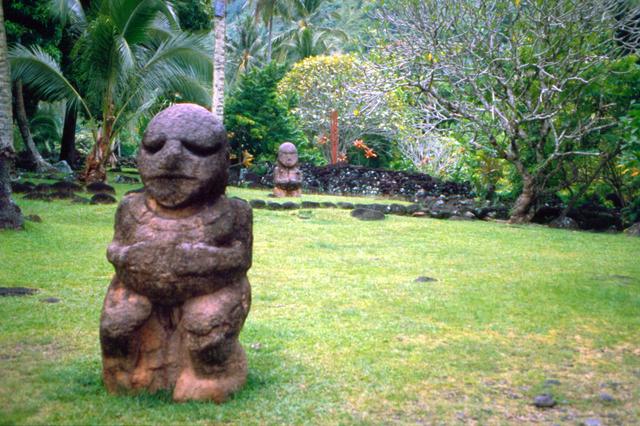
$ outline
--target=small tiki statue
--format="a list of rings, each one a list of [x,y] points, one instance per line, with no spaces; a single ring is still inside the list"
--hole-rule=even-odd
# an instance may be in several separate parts
[[[166,109],[153,118],[144,135],[137,160],[145,191],[126,196],[119,205],[116,215],[114,238],[106,255],[117,271],[106,293],[100,324],[104,383],[111,393],[173,389],[174,401],[210,400],[220,403],[244,385],[247,374],[246,356],[237,339],[250,307],[251,295],[246,273],[251,264],[252,244],[252,211],[246,203],[223,196],[227,182],[228,150],[225,129],[208,110],[193,104],[179,104]]]
[[[297,197],[301,196],[302,174],[298,165],[298,156],[296,146],[289,142],[281,144],[278,151],[277,164],[274,170],[274,188],[273,193],[275,197]]]

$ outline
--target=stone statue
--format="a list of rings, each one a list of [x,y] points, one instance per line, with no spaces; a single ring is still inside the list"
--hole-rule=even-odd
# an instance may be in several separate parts
[[[252,249],[252,210],[246,203],[223,196],[227,182],[228,152],[225,128],[207,110],[194,104],[178,104],[166,109],[155,116],[146,129],[138,157],[139,171],[145,187],[143,193],[132,193],[123,199],[117,210],[113,242],[108,247],[107,256],[116,272],[106,294],[100,322],[100,337],[103,359],[103,374],[106,388],[113,393],[172,389],[175,401],[211,400],[219,404],[244,385],[247,374],[246,354],[237,339],[250,307],[251,293],[246,274],[251,265]]]
[[[274,170],[274,188],[273,193],[275,197],[297,197],[301,196],[302,174],[298,165],[298,156],[296,146],[289,142],[281,144],[278,151],[277,164]]]

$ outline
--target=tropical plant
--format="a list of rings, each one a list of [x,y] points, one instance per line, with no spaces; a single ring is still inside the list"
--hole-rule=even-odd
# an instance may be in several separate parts
[[[10,160],[14,154],[13,141],[13,125],[11,105],[11,88],[8,59],[6,34],[4,22],[4,13],[2,3],[0,3],[0,229],[16,229],[21,227],[23,222],[22,214],[19,208],[13,201],[11,197],[11,190],[9,176]]]
[[[348,149],[353,149],[355,140],[363,139],[368,143],[367,137],[374,135],[382,136],[386,139],[392,137],[396,132],[397,119],[401,106],[399,99],[392,95],[381,97],[376,105],[367,105],[367,92],[376,91],[376,71],[369,62],[354,55],[338,54],[340,55],[310,57],[294,65],[279,84],[279,92],[284,96],[289,96],[296,105],[292,111],[297,117],[309,140],[313,141],[321,150],[328,161],[331,156],[331,147],[328,141],[330,130],[330,113],[335,110],[338,116],[339,138],[338,150],[340,155],[346,159]],[[382,147],[371,145],[375,151],[380,151]]]
[[[285,18],[290,15],[290,8],[294,0],[252,0],[254,8],[254,15],[256,19],[260,18],[267,28],[267,44],[266,61],[267,63],[271,62],[272,56],[273,28],[274,19],[277,15]]]
[[[590,85],[599,85],[608,74],[607,66],[613,60],[638,49],[638,7],[618,0],[587,0],[579,2],[559,0],[527,1],[497,0],[479,2],[475,0],[401,0],[393,2],[379,2],[378,20],[383,24],[380,39],[387,58],[379,63],[400,78],[395,81],[397,87],[416,88],[415,107],[422,116],[422,123],[433,132],[449,133],[453,126],[468,136],[469,148],[483,150],[510,163],[517,172],[521,190],[513,208],[511,221],[528,222],[533,217],[538,200],[558,189],[557,182],[565,164],[570,165],[579,157],[600,157],[610,154],[594,143],[594,137],[606,130],[619,125],[620,121],[606,103],[597,104],[597,108],[588,110],[584,96]]]
[[[265,63],[264,50],[264,42],[263,35],[259,27],[255,25],[254,20],[248,15],[243,17],[234,23],[229,32],[231,36],[227,44],[228,56],[226,69],[227,71],[227,80],[230,87],[234,87],[240,79],[241,75],[246,75],[250,70],[257,66],[261,66]]]
[[[231,148],[235,156],[240,158],[244,151],[256,157],[258,161],[273,160],[281,143],[288,141],[297,145],[300,152],[304,149],[305,137],[297,127],[294,118],[288,111],[288,107],[277,93],[277,84],[286,72],[284,66],[273,63],[262,69],[255,69],[242,76],[236,89],[227,100],[225,111],[225,125],[230,137]]]
[[[104,0],[100,5],[96,14],[74,46],[74,53],[80,65],[77,88],[69,81],[53,58],[37,46],[29,48],[18,45],[11,52],[12,71],[15,78],[21,79],[42,99],[51,101],[64,99],[82,105],[83,111],[93,126],[94,147],[87,158],[84,179],[88,181],[102,181],[106,179],[106,166],[116,134],[126,125],[127,121],[147,112],[158,98],[165,94],[179,94],[181,100],[190,100],[207,106],[210,99],[209,92],[203,84],[211,77],[211,55],[205,47],[204,36],[184,33],[180,30],[171,4],[160,0]]]

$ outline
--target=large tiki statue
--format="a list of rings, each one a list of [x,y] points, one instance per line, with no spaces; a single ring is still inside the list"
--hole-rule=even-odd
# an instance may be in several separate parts
[[[179,104],[162,111],[150,122],[144,135],[138,159],[139,170],[145,187],[144,192],[127,195],[119,206],[116,217],[114,238],[106,254],[116,271],[105,298],[100,325],[104,382],[109,392],[122,393],[143,390],[154,392],[160,389],[172,389],[175,401],[200,400],[223,401],[244,384],[247,374],[246,356],[237,339],[250,307],[250,287],[246,274],[251,264],[252,242],[252,213],[248,204],[223,196],[227,180],[228,152],[225,129],[208,110],[193,104]]]
[[[273,194],[277,197],[297,197],[301,196],[302,174],[298,165],[298,154],[295,145],[289,142],[284,142],[279,148],[277,160],[277,164],[274,169],[274,187]]]

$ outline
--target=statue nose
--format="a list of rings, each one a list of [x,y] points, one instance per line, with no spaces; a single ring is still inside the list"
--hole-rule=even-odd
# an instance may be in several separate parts
[[[181,160],[183,148],[181,142],[178,140],[171,139],[166,141],[161,152],[161,156],[159,159],[159,166],[165,169],[169,170],[174,169],[178,167]]]

